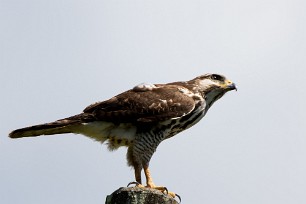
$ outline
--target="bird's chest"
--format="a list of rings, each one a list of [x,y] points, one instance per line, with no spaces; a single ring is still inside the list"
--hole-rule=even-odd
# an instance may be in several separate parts
[[[171,137],[191,127],[201,120],[205,115],[206,112],[203,106],[199,106],[199,107],[187,115],[170,121],[164,127],[167,133],[166,139]]]

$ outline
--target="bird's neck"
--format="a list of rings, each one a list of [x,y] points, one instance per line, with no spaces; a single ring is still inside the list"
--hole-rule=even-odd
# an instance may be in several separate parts
[[[220,91],[212,90],[204,94],[204,98],[206,103],[206,108],[205,106],[206,111],[212,106],[214,102],[215,102],[222,97],[225,93],[226,92]]]

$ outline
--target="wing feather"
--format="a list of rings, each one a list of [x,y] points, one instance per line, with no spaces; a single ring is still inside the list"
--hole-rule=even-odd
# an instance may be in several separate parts
[[[183,92],[181,90],[186,88],[175,85],[159,85],[152,89],[147,89],[144,91],[138,91],[133,89],[122,93],[108,100],[90,105],[83,112],[93,116],[97,120],[108,121],[116,123],[127,122],[135,123],[138,122],[156,122],[184,116],[191,112],[194,109],[195,105],[194,99]]]

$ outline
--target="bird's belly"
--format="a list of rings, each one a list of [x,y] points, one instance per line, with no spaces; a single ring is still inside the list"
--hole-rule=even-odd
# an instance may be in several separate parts
[[[84,123],[81,125],[76,133],[82,134],[89,137],[94,139],[103,143],[107,140],[109,149],[113,150],[116,149],[121,146],[129,146],[133,141],[135,137],[136,133],[136,127],[129,123],[114,124],[114,123],[102,121],[94,121],[96,122]]]

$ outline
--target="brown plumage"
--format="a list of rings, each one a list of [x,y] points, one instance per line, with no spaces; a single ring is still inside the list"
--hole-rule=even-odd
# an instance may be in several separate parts
[[[158,145],[165,139],[169,138],[197,123],[206,113],[213,103],[224,95],[228,91],[236,89],[235,84],[225,78],[224,76],[215,74],[206,74],[185,82],[175,82],[167,84],[141,84],[108,100],[93,104],[84,109],[83,113],[53,122],[19,129],[13,131],[8,135],[12,138],[29,137],[43,135],[48,135],[68,133],[82,134],[102,142],[107,141],[109,149],[113,150],[123,146],[128,146],[128,151],[127,156],[128,164],[134,167],[135,171],[135,178],[137,182],[141,183],[141,170],[144,169],[148,187],[155,187],[152,180],[149,170],[149,162]]]

